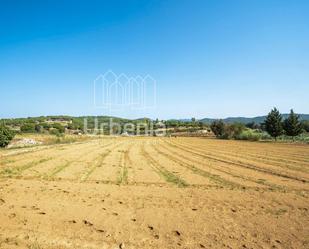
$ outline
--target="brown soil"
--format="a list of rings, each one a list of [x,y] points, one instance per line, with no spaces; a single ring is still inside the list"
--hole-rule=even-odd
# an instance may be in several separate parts
[[[104,249],[127,248],[135,249],[146,248],[184,248],[188,249],[209,248],[309,248],[309,145],[304,145],[230,141],[202,138],[125,138],[105,138],[72,144],[41,146],[30,148],[0,150],[0,248],[44,248],[51,249],[100,248]]]

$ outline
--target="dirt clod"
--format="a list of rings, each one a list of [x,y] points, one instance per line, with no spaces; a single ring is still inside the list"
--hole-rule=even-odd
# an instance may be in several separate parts
[[[83,220],[83,222],[84,224],[89,226],[93,226],[94,225],[90,222],[86,220]]]

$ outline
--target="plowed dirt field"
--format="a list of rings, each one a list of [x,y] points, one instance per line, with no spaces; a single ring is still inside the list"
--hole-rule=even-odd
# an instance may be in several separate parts
[[[137,249],[148,248],[164,249],[175,248],[191,249],[204,248],[309,248],[309,145],[216,140],[200,138],[154,138],[122,137],[120,138],[102,138],[78,143],[0,150],[0,248],[45,248],[49,249],[90,248],[114,249],[119,248]]]

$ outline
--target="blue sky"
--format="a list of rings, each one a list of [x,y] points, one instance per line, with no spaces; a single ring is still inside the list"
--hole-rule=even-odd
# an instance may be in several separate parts
[[[77,115],[113,115],[131,118],[135,118],[144,116],[164,119],[171,118],[210,117],[221,118],[229,116],[254,116],[266,114],[274,105],[282,112],[288,112],[291,107],[300,113],[309,113],[308,95],[309,91],[309,0],[263,0],[143,1],[51,1],[13,1],[0,1],[0,71],[1,105],[0,117],[22,117],[58,114]],[[137,110],[111,110],[95,108],[93,104],[93,79],[110,69],[117,74],[123,73],[129,76],[150,74],[157,81],[157,104],[155,109]]]

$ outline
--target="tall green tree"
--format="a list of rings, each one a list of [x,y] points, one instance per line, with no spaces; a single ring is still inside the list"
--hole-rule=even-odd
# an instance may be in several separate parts
[[[10,142],[13,138],[15,134],[14,133],[13,131],[12,131],[7,127],[2,124],[0,124],[0,147],[6,147]]]
[[[265,128],[268,133],[273,137],[276,139],[277,139],[277,137],[283,134],[282,116],[277,108],[273,108],[267,116],[265,122]]]
[[[292,108],[291,110],[288,118],[284,120],[284,127],[283,125],[286,135],[294,137],[302,133],[302,125],[299,119],[299,115],[295,114]]]

